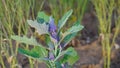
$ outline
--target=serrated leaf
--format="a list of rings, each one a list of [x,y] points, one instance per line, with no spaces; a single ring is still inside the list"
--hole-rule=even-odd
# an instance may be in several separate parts
[[[12,38],[12,39],[17,41],[21,43],[23,43],[31,45],[39,45],[41,44],[37,43],[36,39],[32,37],[30,38],[29,38],[25,36],[22,37],[15,35],[10,37]]]
[[[31,20],[27,20],[28,24],[32,27],[36,29],[36,33],[37,31],[39,35],[46,34],[48,34],[48,30],[49,26],[48,24],[44,23],[41,24],[36,21],[38,20],[33,21]]]
[[[45,60],[45,57],[47,57],[48,53],[46,49],[38,46],[35,46],[33,49],[29,50],[24,49],[20,48],[18,50],[20,53],[33,58],[37,58]]]
[[[42,11],[43,12],[39,12],[37,18],[39,18],[45,20],[45,22],[48,22],[49,20],[49,16],[47,15]]]
[[[72,9],[70,10],[66,13],[64,15],[59,21],[58,24],[58,31],[62,28],[72,13],[74,11]]]
[[[61,63],[65,63],[68,62],[70,64],[68,65],[72,65],[79,59],[79,55],[78,57],[76,50],[75,52],[74,48],[70,47],[66,50],[66,52],[63,57],[60,61]]]

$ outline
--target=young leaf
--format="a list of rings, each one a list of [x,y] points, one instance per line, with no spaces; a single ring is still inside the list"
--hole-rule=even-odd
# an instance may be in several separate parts
[[[58,24],[58,31],[62,28],[72,13],[74,11],[72,9],[70,10],[66,13],[64,15],[59,21]]]
[[[48,22],[49,20],[49,16],[47,15],[43,12],[39,12],[37,18],[39,18],[45,20],[45,22]]]
[[[35,46],[33,49],[29,50],[27,50],[20,48],[18,50],[20,53],[33,58],[38,58],[45,59],[46,56],[47,58],[48,53],[46,49],[38,46]]]
[[[36,39],[32,37],[30,38],[29,38],[25,36],[21,37],[16,35],[17,36],[11,36],[12,39],[18,41],[18,42],[27,44],[32,45],[39,45],[41,44],[37,43]]]
[[[68,65],[72,65],[79,59],[79,55],[78,57],[76,50],[75,52],[74,48],[71,47],[67,49],[66,52],[63,57],[60,61],[61,63],[65,63],[68,62],[70,64]]]
[[[32,27],[35,28],[39,35],[46,34],[48,34],[48,31],[49,25],[45,23],[45,22],[41,24],[36,21],[38,20],[33,21],[31,20],[27,20],[28,24]]]

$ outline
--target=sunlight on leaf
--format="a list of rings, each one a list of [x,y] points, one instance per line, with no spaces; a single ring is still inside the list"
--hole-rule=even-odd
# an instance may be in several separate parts
[[[30,38],[29,38],[25,36],[21,37],[16,35],[17,36],[11,36],[12,39],[18,41],[18,42],[27,44],[32,45],[39,45],[41,44],[37,43],[36,39],[32,37]]]
[[[38,20],[33,21],[31,20],[27,20],[28,24],[32,27],[36,29],[36,33],[37,31],[39,35],[46,34],[48,34],[48,31],[49,25],[45,23],[41,24],[36,21]]]

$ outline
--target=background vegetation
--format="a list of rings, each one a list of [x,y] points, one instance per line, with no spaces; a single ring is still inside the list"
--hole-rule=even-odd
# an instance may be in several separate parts
[[[93,5],[94,7],[95,13],[97,18],[99,22],[99,35],[102,36],[102,44],[104,63],[104,68],[110,68],[110,61],[111,49],[113,45],[114,47],[116,37],[120,32],[119,33],[120,27],[120,1],[116,0],[0,0],[0,38],[0,66],[3,68],[9,67],[10,68],[17,68],[20,66],[18,62],[17,55],[18,57],[18,51],[19,43],[12,40],[10,38],[11,35],[17,35],[21,36],[24,35],[31,36],[32,34],[35,35],[37,34],[32,32],[35,32],[30,28],[26,22],[29,19],[35,19],[36,16],[39,11],[44,11],[49,15],[51,15],[52,14],[55,19],[55,23],[57,23],[58,19],[67,11],[70,9],[74,9],[73,14],[69,21],[68,20],[69,24],[68,25],[66,25],[68,28],[70,23],[72,23],[79,19],[82,21],[82,19],[85,13],[91,9],[93,9],[88,6]],[[33,60],[29,58],[30,66],[30,68],[34,68],[34,64]],[[114,24],[115,31],[111,34],[112,30],[111,29],[113,24],[111,23],[115,23]],[[110,39],[112,35],[112,44],[110,40]],[[27,47],[24,46],[24,48],[28,49],[29,47],[25,46]],[[37,66],[36,64],[35,66]]]

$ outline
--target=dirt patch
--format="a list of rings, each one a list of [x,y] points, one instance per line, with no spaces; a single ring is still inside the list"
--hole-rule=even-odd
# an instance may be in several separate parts
[[[84,45],[80,45],[74,48],[77,50],[77,51],[80,57],[79,61],[75,64],[75,68],[88,68],[92,67],[92,68],[97,66],[99,66],[97,65],[102,66],[101,64],[102,54],[102,49],[100,44],[97,40],[93,42],[94,43],[89,44],[82,46]],[[99,68],[101,68],[100,66]]]

